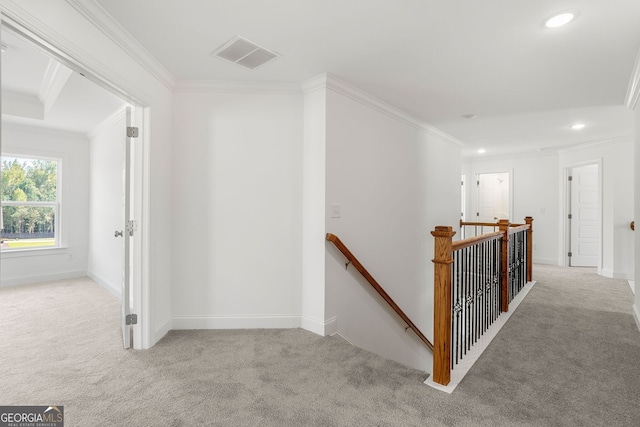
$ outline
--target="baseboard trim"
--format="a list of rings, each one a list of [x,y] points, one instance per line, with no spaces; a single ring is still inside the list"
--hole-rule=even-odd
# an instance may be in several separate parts
[[[331,318],[326,321],[322,321],[317,319],[310,318],[302,315],[300,327],[306,330],[321,336],[326,336],[331,335],[337,332],[337,318],[335,317]]]
[[[170,331],[173,329],[173,321],[171,317],[168,318],[161,322],[154,330],[151,344],[148,348],[152,347],[159,341]]]
[[[339,337],[346,342],[353,346],[355,346],[357,347],[351,340],[346,337],[341,333],[340,332],[336,332],[331,336],[337,336]]]
[[[117,288],[108,281],[97,275],[89,272],[87,276],[97,283],[111,294],[120,300],[122,297],[122,293],[121,288]]]
[[[6,287],[26,285],[35,284],[43,282],[62,280],[86,277],[88,273],[85,271],[70,271],[61,273],[26,276],[16,278],[0,280],[0,287]]]
[[[632,274],[615,272],[614,270],[608,269],[603,269],[601,274],[605,277],[616,279],[628,280],[632,280],[633,279],[633,275]]]
[[[635,281],[633,280],[628,280],[628,283],[630,287],[633,294],[635,295]]]
[[[451,394],[469,371],[473,365],[480,357],[484,351],[509,319],[536,283],[537,282],[533,281],[526,284],[524,287],[509,305],[509,311],[501,314],[480,339],[460,362],[451,372],[450,384],[444,386],[433,381],[433,375],[430,375],[423,383],[444,392]]]
[[[324,335],[325,336],[329,336],[337,333],[338,332],[337,323],[337,319],[338,318],[334,317],[330,319],[329,319],[325,322]]]
[[[640,330],[640,308],[638,304],[639,303],[637,303],[632,306],[633,310],[633,315],[639,330]]]
[[[535,258],[531,261],[533,261],[533,264],[553,265],[558,265],[558,264],[557,260],[553,259],[541,258]]]
[[[301,317],[298,315],[240,315],[238,316],[173,316],[171,320],[171,328],[175,330],[204,329],[282,329],[297,328],[301,327]]]

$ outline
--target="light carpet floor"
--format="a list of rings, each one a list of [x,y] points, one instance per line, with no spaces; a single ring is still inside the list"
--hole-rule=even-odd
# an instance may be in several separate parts
[[[300,329],[270,330],[172,331],[149,351],[121,350],[118,301],[88,278],[0,290],[0,405],[65,405],[66,426],[540,426],[640,426],[640,334],[631,314],[632,294],[626,282],[598,277],[592,270],[534,266],[535,287],[451,396],[422,384],[425,374],[352,346],[337,337],[320,337]]]

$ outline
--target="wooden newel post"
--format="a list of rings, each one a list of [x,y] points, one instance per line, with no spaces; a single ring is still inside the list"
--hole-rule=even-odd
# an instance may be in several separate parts
[[[532,230],[532,226],[533,218],[529,216],[525,218],[525,223],[530,226],[527,231],[527,266],[526,279],[528,283],[532,281],[532,264],[533,245]]]
[[[433,367],[433,381],[443,385],[448,385],[450,381],[451,367],[451,321],[452,299],[451,295],[452,277],[452,237],[457,233],[449,226],[438,226],[431,233],[434,237],[434,285],[434,344]]]
[[[509,306],[509,292],[508,288],[509,280],[508,268],[509,264],[509,250],[508,252],[509,244],[509,228],[510,224],[508,219],[502,219],[498,221],[499,226],[499,230],[503,233],[501,253],[501,276],[500,280],[501,296],[502,301],[501,308],[501,312],[508,312]]]

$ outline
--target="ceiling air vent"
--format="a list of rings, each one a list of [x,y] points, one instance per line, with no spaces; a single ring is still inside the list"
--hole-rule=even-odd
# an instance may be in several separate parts
[[[259,46],[239,36],[237,36],[232,39],[216,50],[211,55],[252,70],[280,56],[273,52]]]

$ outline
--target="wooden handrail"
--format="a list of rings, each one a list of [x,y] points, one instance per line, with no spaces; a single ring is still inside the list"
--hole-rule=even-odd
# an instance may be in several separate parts
[[[500,225],[496,222],[497,223],[485,222],[469,222],[460,220],[460,227],[465,226],[476,226],[497,227]]]
[[[338,237],[330,233],[327,233],[326,240],[334,244],[335,246],[377,292],[391,307],[402,319],[408,326],[433,353],[433,345],[400,308],[357,259],[342,242]]]
[[[497,228],[500,226],[499,222],[491,223],[493,222],[471,222],[465,221],[459,220],[460,227],[467,226],[473,226],[492,227]],[[527,224],[519,224],[513,223],[508,225],[510,226],[508,227],[519,227]]]
[[[454,251],[462,249],[491,240],[497,239],[503,236],[504,232],[498,231],[497,232],[487,233],[482,235],[469,238],[452,242],[452,250]]]
[[[531,227],[530,226],[529,224],[525,224],[523,225],[510,225],[509,232],[510,235],[522,231],[527,230]]]

